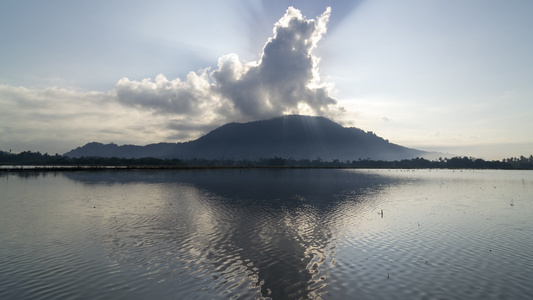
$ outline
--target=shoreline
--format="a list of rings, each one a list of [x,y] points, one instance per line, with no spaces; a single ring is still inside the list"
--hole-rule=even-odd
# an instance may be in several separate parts
[[[368,166],[364,167],[346,166],[224,166],[208,165],[204,166],[200,165],[180,166],[98,166],[71,166],[49,165],[42,166],[34,165],[5,165],[0,167],[0,173],[15,172],[32,172],[36,171],[43,172],[83,171],[115,171],[138,170],[186,170],[219,169],[305,169],[370,169],[381,170],[385,169],[396,170],[531,170],[533,169],[513,168],[500,169],[498,168],[421,168],[398,167]]]

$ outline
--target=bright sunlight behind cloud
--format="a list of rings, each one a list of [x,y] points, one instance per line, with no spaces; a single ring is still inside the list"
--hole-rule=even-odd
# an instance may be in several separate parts
[[[1,85],[0,90],[0,103],[5,109],[0,114],[5,124],[18,124],[1,128],[0,139],[3,145],[10,141],[20,141],[33,149],[39,149],[41,143],[52,140],[67,149],[76,145],[69,144],[73,141],[78,145],[95,140],[106,142],[146,144],[152,142],[189,140],[195,138],[209,130],[228,122],[258,120],[291,113],[331,116],[343,109],[336,106],[337,101],[331,96],[328,83],[321,81],[318,67],[319,59],[312,52],[326,32],[326,27],[331,11],[330,7],[316,19],[306,19],[298,9],[289,7],[283,17],[275,24],[272,37],[268,39],[258,61],[241,61],[237,55],[232,53],[221,57],[215,70],[208,68],[188,74],[185,79],[177,78],[169,81],[162,73],[154,79],[149,78],[139,81],[121,78],[111,91],[105,93],[93,91],[89,92],[58,88],[34,89]]]
[[[285,15],[275,24],[273,37],[268,40],[258,61],[242,62],[236,54],[229,54],[220,58],[217,69],[212,71],[208,68],[198,72],[190,72],[184,80],[179,79],[169,80],[163,75],[159,75],[153,80],[134,81],[124,78],[119,81],[112,93],[121,104],[151,109],[156,113],[172,115],[189,123],[190,119],[216,120],[215,122],[227,121],[261,119],[280,115],[284,113],[302,113],[301,108],[307,108],[306,113],[319,114],[328,114],[329,106],[336,104],[336,100],[329,96],[328,86],[320,81],[318,66],[318,58],[311,53],[326,30],[326,26],[330,13],[329,7],[317,20],[306,20],[298,10],[290,6]]]

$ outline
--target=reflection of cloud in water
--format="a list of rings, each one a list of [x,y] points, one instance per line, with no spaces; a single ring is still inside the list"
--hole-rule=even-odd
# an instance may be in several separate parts
[[[100,197],[108,197],[105,202],[110,213],[106,243],[112,259],[146,268],[148,277],[162,281],[170,281],[179,285],[184,297],[193,297],[207,293],[231,296],[253,294],[278,298],[318,297],[327,283],[328,269],[334,266],[336,239],[344,229],[346,215],[356,217],[355,213],[362,197],[379,190],[381,186],[390,184],[395,179],[364,171],[326,170],[267,170],[238,170],[138,171],[120,171],[64,173],[68,178],[96,187]],[[125,202],[131,207],[123,207]]]

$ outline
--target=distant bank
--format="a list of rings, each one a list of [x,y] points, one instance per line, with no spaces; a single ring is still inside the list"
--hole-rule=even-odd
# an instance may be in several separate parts
[[[527,169],[533,169],[533,154],[528,158],[522,156],[518,158],[510,158],[499,161],[489,161],[468,157],[441,158],[437,160],[430,160],[422,158],[418,158],[389,161],[362,159],[341,161],[336,159],[332,160],[314,159],[316,160],[303,159],[299,160],[277,157],[254,160],[210,159],[193,159],[187,160],[150,158],[128,159],[124,158],[86,157],[74,158],[58,155],[53,156],[36,152],[24,152],[17,154],[12,154],[0,151],[0,172],[46,170],[54,171],[137,169],[174,169],[235,168],[380,168],[403,169]]]
[[[265,167],[292,168],[459,168],[482,169],[533,169],[533,156],[503,159],[502,161],[488,161],[471,157],[460,157],[434,152],[428,152],[396,145],[372,133],[356,128],[346,128],[326,118],[296,115],[288,115],[272,119],[243,123],[231,123],[224,125],[193,141],[182,143],[160,143],[143,146],[107,144],[93,142],[69,151],[63,155],[51,155],[28,151],[15,154],[0,150],[0,165],[10,165],[14,167],[1,167],[2,172],[8,169],[24,170],[33,165],[33,169],[50,170],[141,168],[178,169],[203,168],[261,168]]]

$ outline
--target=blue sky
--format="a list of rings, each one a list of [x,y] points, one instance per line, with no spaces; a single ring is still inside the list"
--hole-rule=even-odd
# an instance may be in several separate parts
[[[91,141],[137,144],[184,141],[195,138],[227,122],[243,122],[288,113],[324,115],[344,125],[371,131],[395,143],[410,147],[492,159],[533,154],[533,57],[533,1],[400,1],[386,0],[364,1],[203,1],[197,4],[186,1],[52,1],[3,1],[0,5],[0,132],[0,149],[17,151],[30,150],[53,153],[62,153]]]

